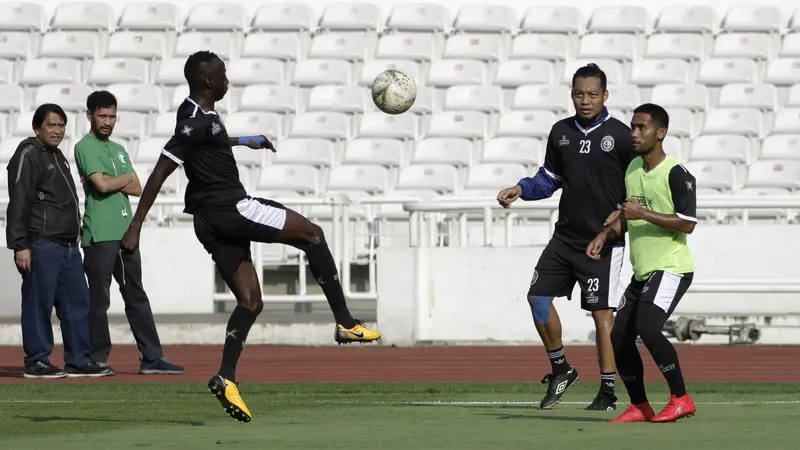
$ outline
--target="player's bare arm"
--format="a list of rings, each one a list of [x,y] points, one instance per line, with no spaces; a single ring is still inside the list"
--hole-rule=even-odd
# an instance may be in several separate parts
[[[229,141],[231,146],[243,145],[255,150],[260,149],[270,149],[273,153],[277,152],[274,146],[264,135],[257,135],[253,136],[231,137],[230,136]]]
[[[141,196],[142,192],[142,187],[139,180],[138,175],[134,172],[130,173],[132,180],[127,185],[122,188],[121,192],[127,195],[135,196],[137,197]]]
[[[590,259],[599,260],[601,256],[601,250],[607,241],[612,241],[624,235],[627,230],[626,221],[622,216],[619,210],[611,214],[604,224],[604,230],[597,235],[587,247],[586,254]]]
[[[676,214],[664,214],[648,210],[642,207],[638,200],[629,197],[623,206],[622,215],[626,220],[644,220],[658,226],[672,230],[689,234],[693,232],[696,223],[681,217]]]
[[[109,194],[123,191],[125,187],[135,180],[133,178],[130,174],[124,174],[116,178],[100,172],[96,172],[89,175],[88,179],[99,192],[103,194]]]
[[[142,225],[158,195],[165,181],[175,170],[179,165],[172,160],[162,154],[159,158],[143,189],[141,197],[134,215],[128,230],[123,237],[122,242],[122,248],[128,251],[133,251],[138,247],[139,241],[139,237]]]

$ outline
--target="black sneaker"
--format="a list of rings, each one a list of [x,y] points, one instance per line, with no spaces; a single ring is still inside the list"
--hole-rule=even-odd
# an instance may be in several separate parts
[[[107,366],[104,367],[90,362],[83,366],[77,367],[70,365],[66,365],[65,369],[67,376],[72,378],[79,377],[103,377],[112,375],[111,369]]]
[[[25,368],[24,377],[34,379],[54,379],[67,377],[67,373],[63,370],[51,364],[40,361],[39,361]]]
[[[113,376],[116,375],[116,371],[110,366],[109,366],[107,362],[93,362],[92,364],[105,369],[108,369],[110,373],[109,376]]]
[[[579,379],[578,371],[573,367],[571,365],[567,373],[559,375],[547,374],[540,383],[544,384],[548,384],[547,392],[540,404],[540,409],[551,409],[560,402],[566,390]]]
[[[589,406],[584,409],[590,411],[612,411],[616,410],[616,405],[617,397],[612,393],[606,393],[602,392],[597,395]]]

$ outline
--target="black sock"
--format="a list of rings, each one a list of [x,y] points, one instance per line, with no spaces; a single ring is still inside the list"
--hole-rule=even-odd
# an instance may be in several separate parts
[[[611,335],[617,369],[628,393],[632,404],[639,404],[647,402],[647,398],[643,379],[644,373],[643,362],[636,343],[637,333],[637,314],[634,308],[625,308],[617,313]]]
[[[226,328],[226,335],[223,352],[222,361],[219,373],[222,377],[230,381],[235,381],[235,375],[237,363],[248,334],[257,317],[253,312],[241,306],[237,305],[231,315]]]
[[[652,304],[642,304],[638,313],[639,333],[643,341],[668,383],[671,393],[677,397],[681,397],[686,394],[686,390],[676,351],[673,345],[661,331],[663,324],[666,320],[666,314],[658,307]]]
[[[620,377],[624,384],[629,395],[632,404],[640,404],[648,401],[647,398],[643,378],[643,369],[642,372],[628,375],[620,374]]]
[[[347,306],[345,298],[335,262],[325,239],[316,244],[310,245],[304,249],[311,273],[317,281],[327,299],[332,312],[337,323],[348,329],[355,327],[357,323],[351,315]]]
[[[615,385],[616,373],[614,372],[607,373],[601,372],[600,379],[600,393],[610,394],[613,395]]]
[[[570,366],[566,359],[564,350],[563,346],[559,348],[552,351],[548,351],[548,355],[551,365],[552,375],[559,375],[566,374],[569,370]]]

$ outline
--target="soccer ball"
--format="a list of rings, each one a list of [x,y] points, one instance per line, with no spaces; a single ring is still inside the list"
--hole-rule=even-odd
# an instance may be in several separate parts
[[[372,85],[372,99],[377,108],[385,113],[394,115],[401,114],[409,110],[413,106],[417,94],[416,85],[413,79],[406,74],[399,71],[390,69],[382,72],[376,77]]]

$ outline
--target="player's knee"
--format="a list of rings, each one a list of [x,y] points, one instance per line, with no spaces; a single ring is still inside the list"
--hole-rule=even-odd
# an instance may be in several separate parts
[[[529,295],[527,298],[533,315],[534,322],[540,324],[545,324],[549,322],[552,301],[552,297],[536,296]]]
[[[302,236],[307,246],[316,246],[320,244],[325,243],[325,237],[324,232],[321,227],[316,224],[309,222],[308,225],[307,230],[305,230]]]
[[[611,333],[612,329],[614,325],[614,321],[613,310],[609,309],[592,311],[593,320],[594,319],[597,332],[607,334]]]
[[[262,312],[263,308],[263,302],[260,291],[257,289],[252,289],[246,291],[238,300],[238,304],[248,310],[256,316],[258,316]]]

